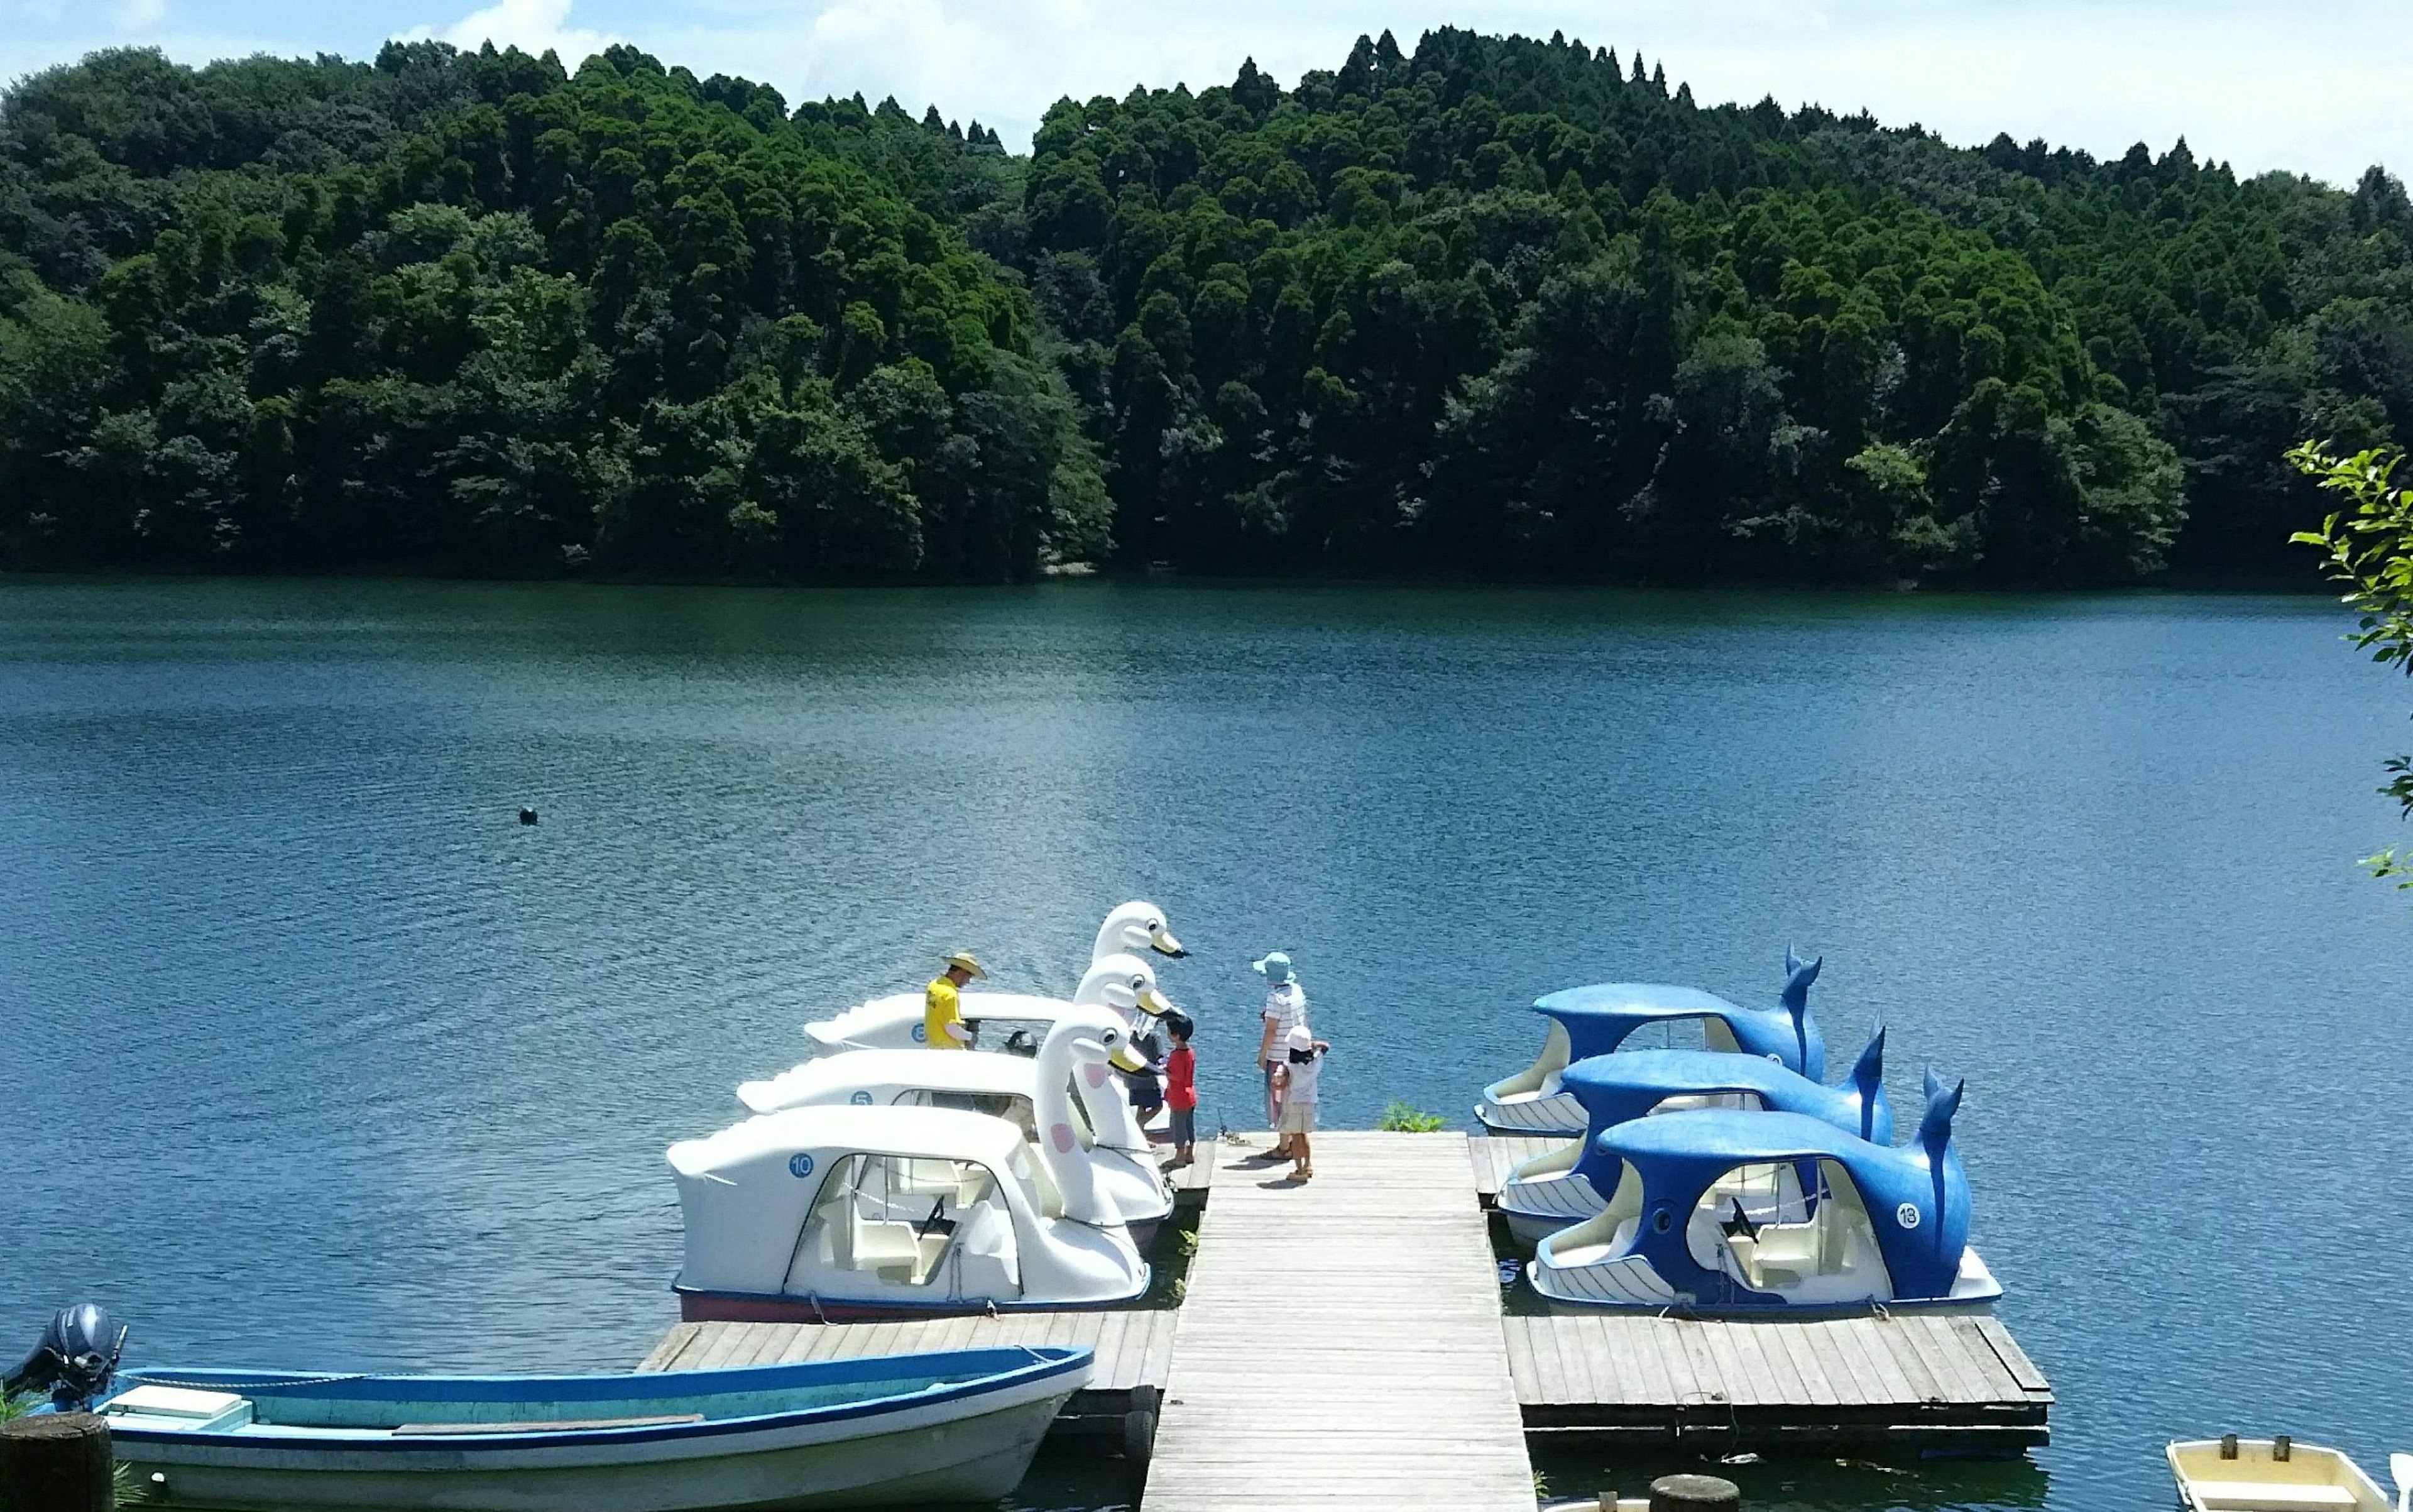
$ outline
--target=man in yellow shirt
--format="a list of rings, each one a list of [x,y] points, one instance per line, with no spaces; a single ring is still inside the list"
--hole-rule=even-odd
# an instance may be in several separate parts
[[[927,1048],[970,1048],[973,1031],[962,1022],[958,990],[971,980],[984,978],[985,971],[970,953],[955,953],[944,957],[945,973],[927,984],[923,1038]]]

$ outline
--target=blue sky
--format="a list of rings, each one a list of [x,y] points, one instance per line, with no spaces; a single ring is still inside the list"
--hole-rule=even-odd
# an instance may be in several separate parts
[[[1999,130],[2116,155],[2139,139],[2161,150],[2183,133],[2200,158],[2227,158],[2245,172],[2287,168],[2349,184],[2372,161],[2413,168],[2413,5],[2404,0],[2306,0],[2294,6],[2222,0],[1731,0],[1647,4],[1624,0],[0,0],[0,78],[12,78],[108,45],[153,44],[189,63],[249,52],[370,53],[389,35],[432,36],[470,44],[485,37],[578,54],[623,39],[693,68],[765,79],[794,98],[856,90],[994,124],[1018,147],[1058,95],[1121,94],[1135,83],[1225,82],[1247,54],[1287,82],[1308,67],[1337,67],[1355,35],[1390,26],[1407,47],[1423,27],[1446,23],[1546,35],[1554,30],[1661,61],[1706,103],[1772,95],[1789,106],[1809,98],[1843,111],[1866,107],[1891,125],[1917,121],[1959,142],[1982,142]]]

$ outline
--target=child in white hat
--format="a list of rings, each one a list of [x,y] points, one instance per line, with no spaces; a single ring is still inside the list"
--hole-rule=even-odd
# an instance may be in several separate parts
[[[1292,1028],[1285,1038],[1282,1059],[1276,1064],[1276,1083],[1281,1094],[1281,1131],[1294,1163],[1292,1178],[1304,1181],[1313,1177],[1310,1138],[1317,1121],[1321,1060],[1330,1045],[1314,1038],[1304,1025]]]

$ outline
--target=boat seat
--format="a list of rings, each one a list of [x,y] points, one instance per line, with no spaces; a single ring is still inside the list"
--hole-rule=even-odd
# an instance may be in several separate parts
[[[912,1223],[899,1221],[865,1221],[858,1214],[851,1232],[851,1252],[853,1268],[881,1270],[901,1267],[910,1270],[920,1259],[920,1248]]]
[[[2352,1508],[2359,1505],[2351,1489],[2334,1484],[2294,1484],[2243,1481],[2189,1481],[2198,1505],[2205,1512],[2294,1512],[2298,1509]]]

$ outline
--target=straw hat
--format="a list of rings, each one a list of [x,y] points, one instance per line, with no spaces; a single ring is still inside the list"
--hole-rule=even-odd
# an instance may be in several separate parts
[[[967,952],[956,952],[943,957],[945,965],[964,971],[975,979],[984,979],[987,974],[985,971],[972,955]]]

